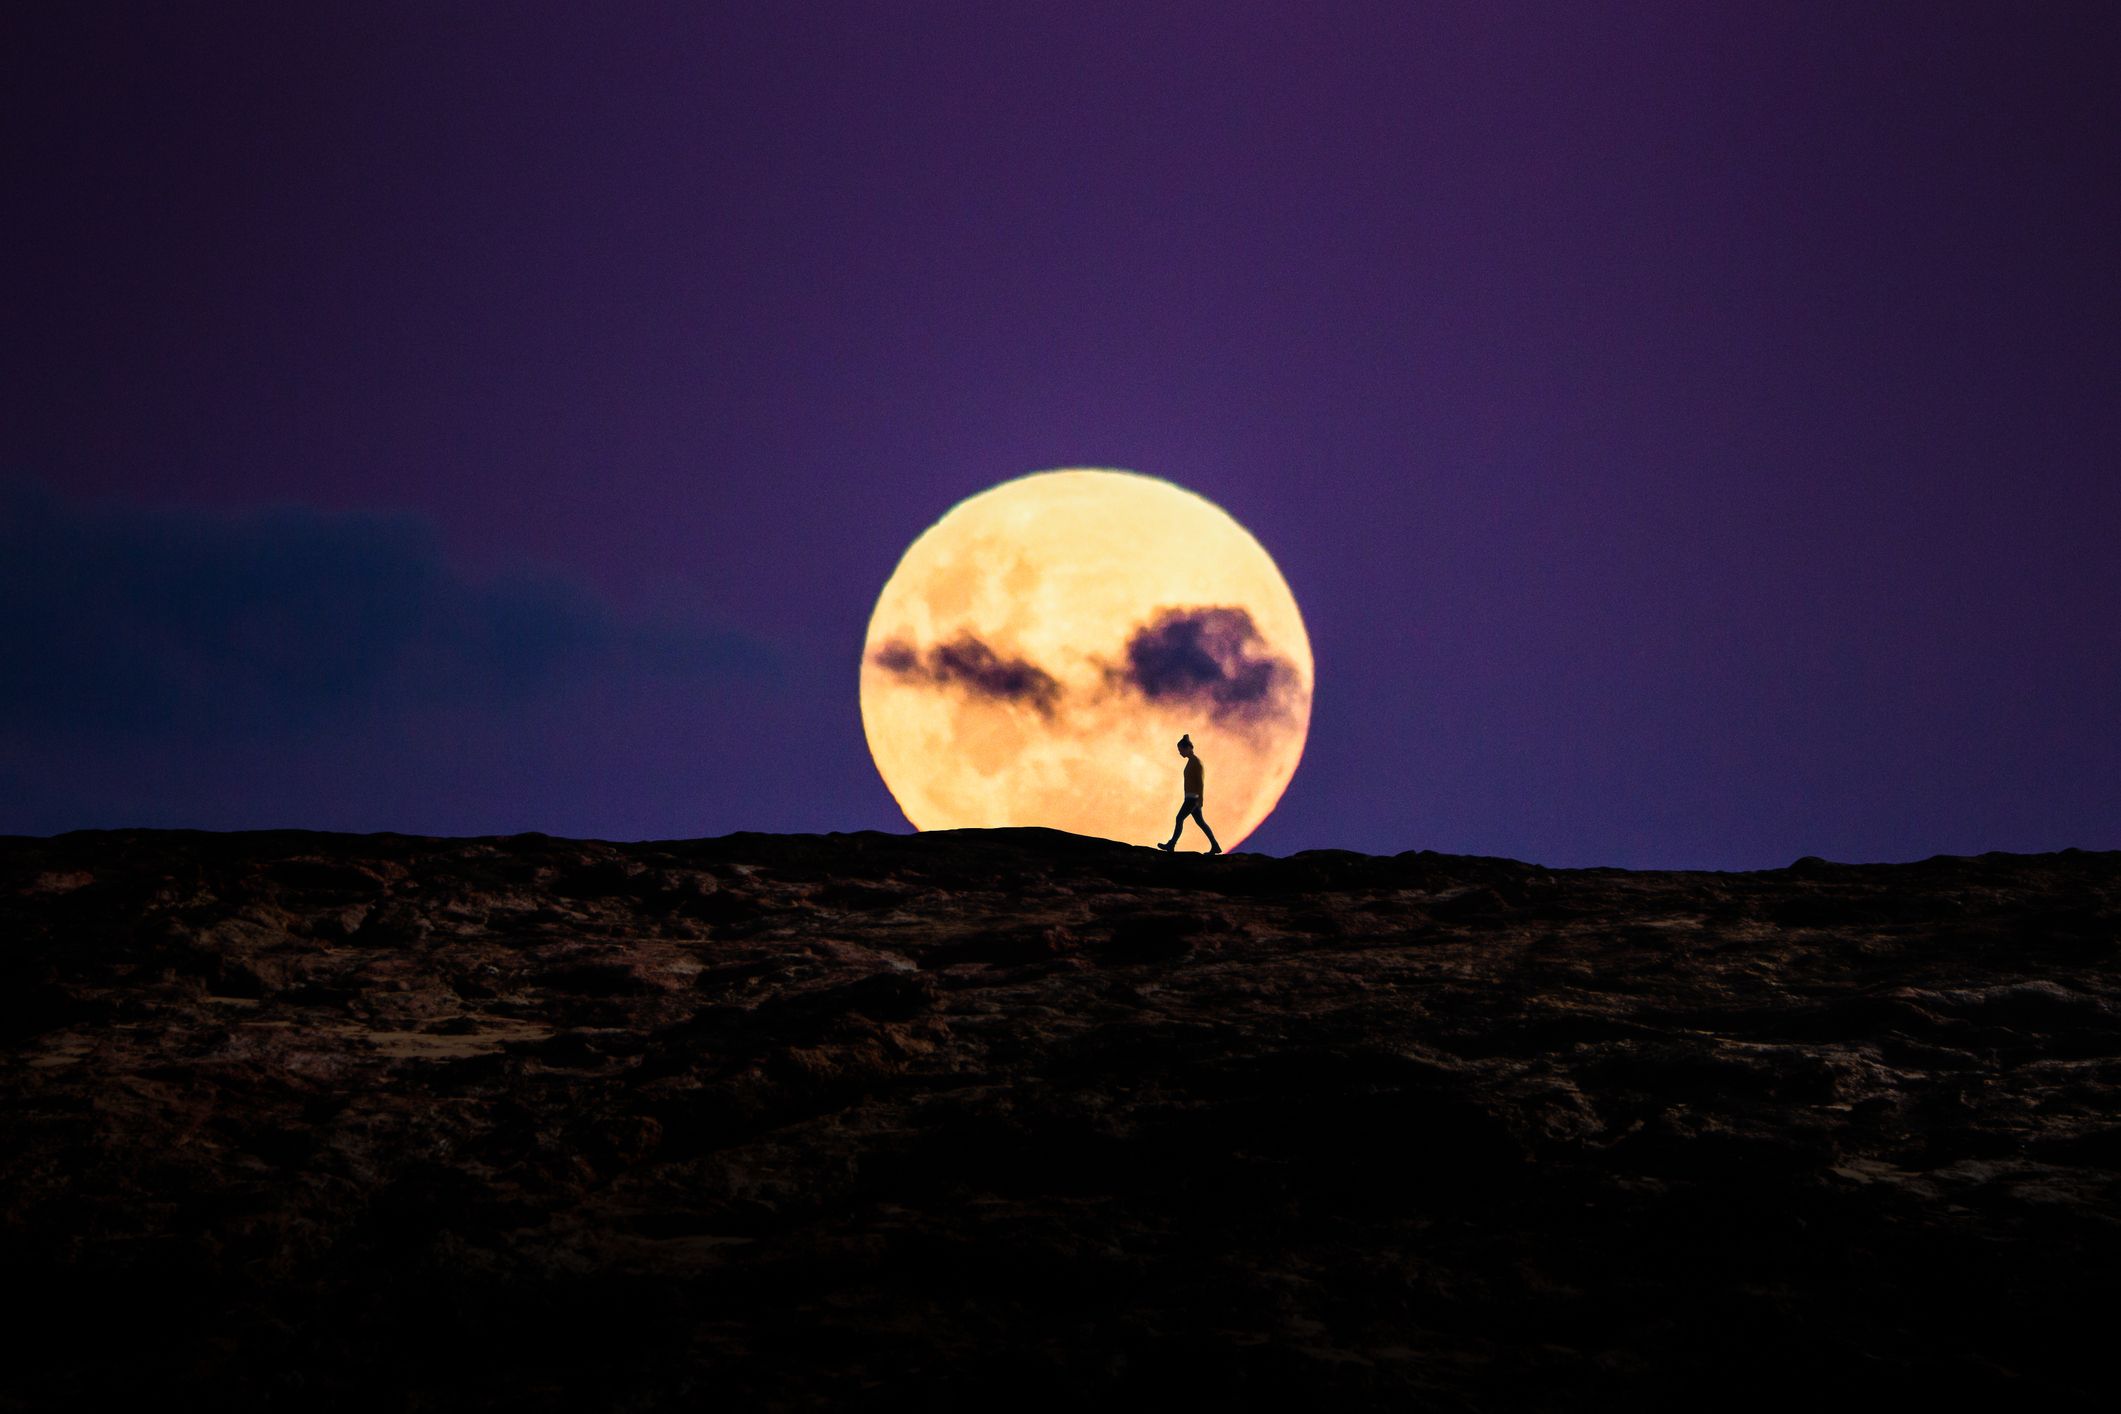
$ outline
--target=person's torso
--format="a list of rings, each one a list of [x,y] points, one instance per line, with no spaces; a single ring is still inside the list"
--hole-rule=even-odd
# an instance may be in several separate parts
[[[1185,789],[1188,794],[1201,794],[1203,790],[1204,776],[1204,769],[1200,758],[1196,755],[1188,758],[1184,771],[1184,779]]]

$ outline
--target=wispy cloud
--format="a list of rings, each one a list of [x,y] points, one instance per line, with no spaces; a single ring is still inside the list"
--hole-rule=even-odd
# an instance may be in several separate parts
[[[1118,661],[1105,664],[1103,692],[1133,693],[1155,702],[1191,704],[1221,725],[1247,727],[1283,718],[1293,709],[1300,680],[1292,662],[1271,650],[1249,613],[1240,607],[1194,606],[1164,609],[1130,634]],[[1069,690],[1051,674],[1024,658],[1005,656],[974,635],[961,634],[946,642],[924,648],[896,638],[871,652],[871,664],[903,680],[953,688],[983,699],[1030,705],[1049,718],[1069,702]]]
[[[36,487],[0,487],[0,723],[16,729],[125,732],[298,729],[352,717],[437,704],[510,704],[612,677],[701,678],[772,669],[773,653],[758,641],[704,624],[647,620],[618,611],[581,586],[548,575],[475,582],[447,565],[432,526],[413,516],[279,509],[234,513],[76,505]]]
[[[1151,700],[1196,703],[1221,722],[1256,723],[1286,715],[1299,680],[1290,661],[1270,651],[1247,610],[1235,607],[1186,607],[1167,609],[1129,636],[1123,663],[1112,675]]]
[[[1049,716],[1060,698],[1060,685],[1054,677],[1024,659],[999,656],[990,646],[972,635],[961,635],[951,641],[930,647],[924,652],[896,639],[881,645],[870,655],[873,664],[899,677],[958,687],[980,698],[1030,705]]]

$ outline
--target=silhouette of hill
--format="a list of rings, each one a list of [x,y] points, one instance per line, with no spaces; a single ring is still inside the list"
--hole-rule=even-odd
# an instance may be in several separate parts
[[[1120,1396],[1549,1409],[1681,1397],[2087,1397],[2101,1385],[2121,1237],[2120,1011],[2121,853],[2001,854],[1737,873],[1570,870],[1438,853],[1177,856],[1037,829],[619,843],[557,839],[120,832],[0,841],[1,1262],[19,1299],[0,1406],[80,1407],[98,1396],[213,1404],[619,1410],[706,1399],[736,1407],[886,1399],[1041,1404]]]

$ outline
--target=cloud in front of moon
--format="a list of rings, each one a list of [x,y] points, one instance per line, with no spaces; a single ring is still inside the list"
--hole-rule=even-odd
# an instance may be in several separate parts
[[[1279,799],[1300,757],[1309,717],[1313,670],[1308,640],[1292,595],[1262,546],[1219,507],[1168,482],[1128,472],[1071,469],[1017,478],[958,504],[911,546],[880,596],[865,643],[861,696],[864,725],[877,766],[910,820],[919,828],[1037,824],[1140,842],[1167,836],[1180,791],[1176,737],[1190,733],[1208,770],[1207,815],[1228,848],[1250,833]]]
[[[870,658],[879,667],[904,679],[953,688],[994,701],[1027,703],[1050,716],[1061,689],[1054,678],[1034,665],[1019,659],[1005,659],[977,639],[963,634],[951,642],[920,650],[896,640],[875,648]]]
[[[1247,610],[1237,606],[1210,606],[1167,610],[1131,635],[1126,647],[1126,667],[1120,679],[1150,699],[1195,703],[1219,719],[1244,723],[1286,719],[1297,691],[1299,677],[1292,663],[1269,649]]]
[[[1136,692],[1146,700],[1189,704],[1220,721],[1241,724],[1278,719],[1287,714],[1298,677],[1289,661],[1268,651],[1248,612],[1236,606],[1168,608],[1129,635],[1118,665],[1108,667],[1101,692]],[[873,665],[906,681],[921,682],[995,702],[1028,704],[1050,718],[1063,704],[1063,687],[1053,675],[1022,659],[1004,657],[976,638],[964,636],[923,650],[896,639],[881,645],[870,653]]]

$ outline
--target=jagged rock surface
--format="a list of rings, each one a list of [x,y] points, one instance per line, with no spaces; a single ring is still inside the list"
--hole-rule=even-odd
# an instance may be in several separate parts
[[[2121,854],[1995,855],[1731,874],[1564,870],[1445,854],[1177,857],[1039,830],[736,837],[677,843],[133,832],[0,842],[0,1262],[19,1301],[0,1404],[68,1408],[111,1394],[179,1404],[599,1409],[872,1401],[1059,1403],[1121,1396],[1510,1409],[1712,1394],[2092,1396],[2102,1390],[2121,1260],[2121,1013],[2116,1013]]]

